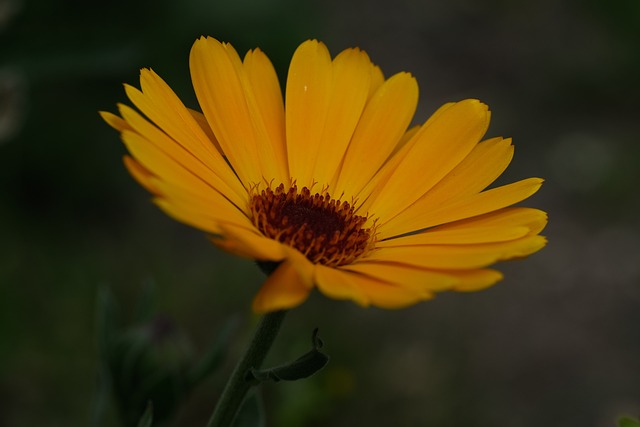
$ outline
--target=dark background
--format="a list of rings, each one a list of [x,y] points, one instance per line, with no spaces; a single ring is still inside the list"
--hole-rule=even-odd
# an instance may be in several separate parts
[[[121,83],[138,84],[138,68],[153,67],[188,104],[195,107],[188,71],[188,51],[197,36],[210,35],[232,43],[241,53],[259,45],[270,57],[282,77],[295,46],[309,37],[323,40],[334,55],[349,46],[363,47],[388,76],[402,70],[413,72],[421,87],[421,99],[416,120],[422,122],[442,103],[476,97],[489,104],[494,114],[488,136],[513,136],[517,154],[501,183],[538,175],[547,179],[542,191],[525,203],[549,211],[548,247],[528,260],[502,264],[507,278],[494,288],[474,294],[441,294],[436,300],[399,311],[368,309],[315,296],[291,313],[269,359],[276,363],[306,350],[310,331],[318,325],[332,359],[329,367],[308,381],[265,387],[271,426],[350,426],[354,425],[520,427],[559,426],[612,427],[620,414],[640,415],[640,237],[638,185],[640,181],[640,3],[635,0],[411,1],[300,2],[292,0],[186,1],[0,1],[0,426],[73,426],[89,424],[98,366],[95,312],[98,287],[109,286],[120,303],[125,323],[146,283],[155,282],[158,310],[172,317],[189,336],[197,353],[204,352],[227,317],[238,314],[242,324],[232,343],[230,360],[235,358],[253,325],[250,302],[263,277],[251,262],[228,256],[209,244],[202,233],[170,220],[149,202],[149,196],[133,182],[120,162],[124,151],[116,133],[100,120],[97,110],[115,111],[115,104],[126,100]],[[175,425],[204,425],[225,376],[224,371],[197,388],[177,415]],[[113,406],[108,406],[104,426],[118,425]]]

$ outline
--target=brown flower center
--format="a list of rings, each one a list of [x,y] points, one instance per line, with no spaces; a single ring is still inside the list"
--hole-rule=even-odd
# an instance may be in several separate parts
[[[334,267],[351,263],[367,252],[375,242],[375,224],[368,228],[363,228],[369,217],[354,214],[354,209],[348,202],[332,199],[327,192],[312,194],[306,186],[299,192],[295,184],[285,191],[284,183],[274,189],[268,188],[253,195],[250,202],[254,225],[266,236],[293,247],[302,253],[312,262]]]

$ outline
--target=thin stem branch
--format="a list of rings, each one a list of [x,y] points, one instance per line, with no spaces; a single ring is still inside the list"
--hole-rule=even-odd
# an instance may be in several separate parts
[[[235,367],[216,406],[213,414],[206,427],[230,427],[238,412],[248,392],[257,383],[248,379],[247,375],[250,369],[259,369],[263,362],[278,333],[287,311],[282,310],[266,314],[262,317],[251,341],[245,352]]]

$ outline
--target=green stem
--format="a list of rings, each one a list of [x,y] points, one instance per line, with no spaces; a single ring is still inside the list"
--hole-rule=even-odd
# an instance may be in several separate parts
[[[247,378],[247,374],[252,368],[256,369],[260,368],[266,356],[278,333],[285,316],[286,310],[269,313],[263,316],[246,351],[235,367],[216,406],[213,414],[206,427],[230,427],[238,412],[248,392],[257,383]]]

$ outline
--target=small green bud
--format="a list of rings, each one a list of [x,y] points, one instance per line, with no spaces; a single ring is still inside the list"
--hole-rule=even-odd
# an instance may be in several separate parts
[[[115,338],[109,355],[109,365],[114,389],[126,426],[136,426],[149,402],[153,402],[153,413],[154,423],[160,423],[168,419],[186,396],[190,388],[188,373],[194,361],[192,346],[185,335],[166,317],[158,316],[149,323],[130,329]]]

